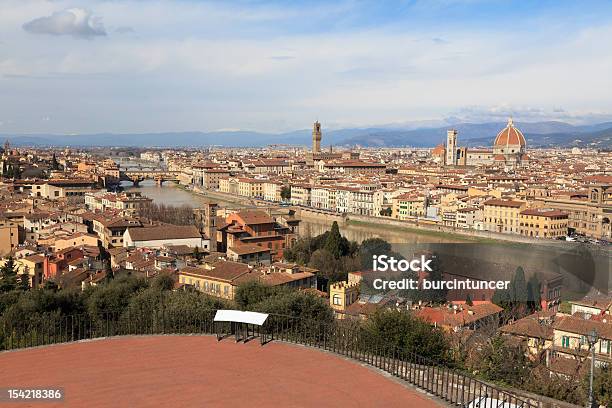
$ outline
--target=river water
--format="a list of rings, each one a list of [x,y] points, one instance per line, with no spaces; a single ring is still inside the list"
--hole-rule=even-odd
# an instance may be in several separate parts
[[[409,231],[404,231],[372,225],[342,225],[339,230],[348,240],[360,242],[369,238],[380,238],[393,243],[413,243],[411,244],[466,242],[459,238],[455,239],[427,234],[421,234]],[[165,183],[161,187],[156,185],[154,181],[145,180],[137,187],[132,186],[130,182],[121,182],[126,191],[138,191],[148,197],[153,199],[155,203],[177,206],[188,205],[194,207],[200,206],[209,201],[207,198],[182,189],[173,183]],[[305,218],[300,225],[300,233],[304,236],[316,236],[330,229],[330,223],[312,218]],[[222,202],[216,198],[211,201],[218,202],[221,206],[240,207],[237,203]]]
[[[592,253],[586,248],[567,249],[567,245],[557,246],[555,242],[546,242],[546,245],[531,245],[483,244],[467,241],[459,236],[435,235],[391,228],[381,225],[348,224],[339,226],[341,232],[348,240],[360,242],[369,238],[381,238],[393,244],[394,250],[403,253],[417,247],[433,247],[439,252],[450,252],[464,256],[479,263],[502,264],[507,265],[505,276],[511,276],[517,266],[522,266],[528,275],[535,272],[553,272],[564,276],[564,287],[580,292],[590,290],[593,285],[604,293],[612,288],[612,279],[609,253]],[[121,183],[126,191],[137,191],[153,199],[155,203],[177,206],[188,205],[196,208],[210,200],[204,197],[185,190],[173,183],[166,183],[158,187],[153,180],[145,180],[136,188],[128,182]],[[330,223],[316,219],[304,218],[300,225],[300,235],[305,236],[316,236],[330,229]],[[215,198],[209,201],[217,202],[221,207],[238,208],[245,206],[231,202],[225,202]],[[497,268],[492,266],[486,273],[494,276]]]

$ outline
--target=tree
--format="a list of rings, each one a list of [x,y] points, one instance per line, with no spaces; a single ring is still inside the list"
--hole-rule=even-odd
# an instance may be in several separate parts
[[[388,208],[382,209],[380,210],[379,214],[382,216],[390,217],[392,214],[392,208],[390,207],[386,207]]]
[[[532,282],[532,288],[529,290],[525,277],[524,271],[522,267],[518,267],[507,289],[496,290],[493,295],[492,302],[505,309],[508,318],[514,318],[514,319],[523,317],[528,310],[528,301],[530,297],[534,299],[532,303],[539,298],[539,283]],[[533,292],[538,291],[538,296]],[[536,284],[538,289],[535,288]],[[532,293],[530,296],[530,290]]]
[[[282,186],[281,191],[281,199],[284,201],[289,201],[291,197],[291,190],[290,186]]]
[[[473,302],[470,294],[468,293],[467,297],[466,298],[466,305],[471,306],[473,306]]]
[[[13,290],[17,287],[17,268],[15,264],[14,260],[11,255],[5,262],[3,266],[0,269],[0,292],[7,292]]]
[[[596,402],[600,405],[607,406],[612,406],[612,364],[608,364],[607,366],[596,369],[594,375],[593,390]],[[586,389],[588,389],[588,383],[585,378],[584,384]]]
[[[500,381],[511,385],[518,386],[522,384],[525,378],[528,378],[530,368],[528,360],[524,352],[521,348],[509,346],[501,335],[497,335],[490,340],[480,359],[479,371],[488,379],[494,381]]]
[[[529,280],[527,284],[527,290],[528,294],[527,301],[527,305],[530,311],[534,312],[541,309],[541,285],[536,275],[532,275]]]
[[[324,247],[335,259],[339,259],[340,257],[344,255],[348,252],[348,248],[345,241],[340,233],[338,223],[334,221],[325,242]]]
[[[155,290],[161,291],[172,290],[175,282],[173,277],[167,273],[162,273],[152,279],[150,283],[150,287]]]
[[[114,278],[114,272],[111,265],[111,261],[110,258],[109,258],[104,261],[105,281],[108,282],[112,281]]]
[[[381,309],[372,316],[364,325],[365,332],[365,339],[368,344],[400,349],[407,353],[414,353],[443,364],[451,364],[450,345],[444,333],[440,330],[406,312],[393,309]]]
[[[51,169],[54,170],[59,170],[60,168],[59,162],[57,160],[55,153],[53,153],[52,158],[51,165]]]
[[[332,323],[334,320],[334,314],[327,301],[319,297],[300,291],[282,292],[275,296],[269,297],[258,303],[252,305],[251,310],[266,313],[271,313],[292,316],[309,321],[313,321],[317,323]]]
[[[327,283],[343,280],[347,277],[345,272],[342,268],[342,262],[334,257],[327,249],[319,249],[314,252],[310,258],[309,266],[318,270],[318,277],[323,279],[319,280],[324,291]]]
[[[202,254],[198,246],[195,246],[193,252],[193,258],[197,260],[199,262],[202,258]]]
[[[419,300],[439,304],[446,303],[448,290],[440,285],[440,289],[417,290],[413,292],[412,300],[418,301]],[[431,282],[443,282],[443,275],[440,257],[436,254],[431,255],[431,262],[429,265],[432,270],[428,274],[427,280]]]
[[[251,281],[239,285],[236,290],[234,300],[240,309],[247,310],[256,304],[266,299],[279,293],[281,288],[278,288],[266,285],[256,281]]]
[[[30,279],[29,274],[25,273],[23,273],[19,276],[19,280],[18,287],[20,290],[27,291],[30,289]]]

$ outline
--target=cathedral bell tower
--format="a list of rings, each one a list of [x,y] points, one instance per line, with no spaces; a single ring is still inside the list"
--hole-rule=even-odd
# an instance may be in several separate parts
[[[447,130],[447,138],[445,160],[445,164],[451,166],[457,166],[457,130],[453,129]]]

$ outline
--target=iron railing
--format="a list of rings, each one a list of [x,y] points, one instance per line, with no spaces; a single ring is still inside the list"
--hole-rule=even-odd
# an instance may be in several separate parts
[[[512,392],[482,381],[462,371],[394,346],[372,335],[363,326],[346,324],[342,322],[325,323],[280,315],[271,315],[263,326],[213,322],[215,310],[200,311],[193,315],[169,312],[165,310],[156,310],[148,313],[125,311],[100,313],[94,316],[88,314],[38,317],[28,317],[16,323],[5,323],[0,329],[0,351],[116,336],[167,334],[200,334],[217,335],[218,340],[233,334],[238,342],[259,338],[262,344],[275,340],[318,348],[373,366],[428,392],[442,399],[451,405],[470,408],[534,408],[539,406],[537,401],[520,397]]]

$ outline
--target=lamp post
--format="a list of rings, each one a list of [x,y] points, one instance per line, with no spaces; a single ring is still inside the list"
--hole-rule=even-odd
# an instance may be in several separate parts
[[[589,394],[589,398],[588,407],[591,408],[594,406],[593,383],[594,377],[595,353],[595,345],[598,340],[598,334],[594,328],[588,333],[587,338],[590,347],[591,353],[591,367],[590,371]]]

